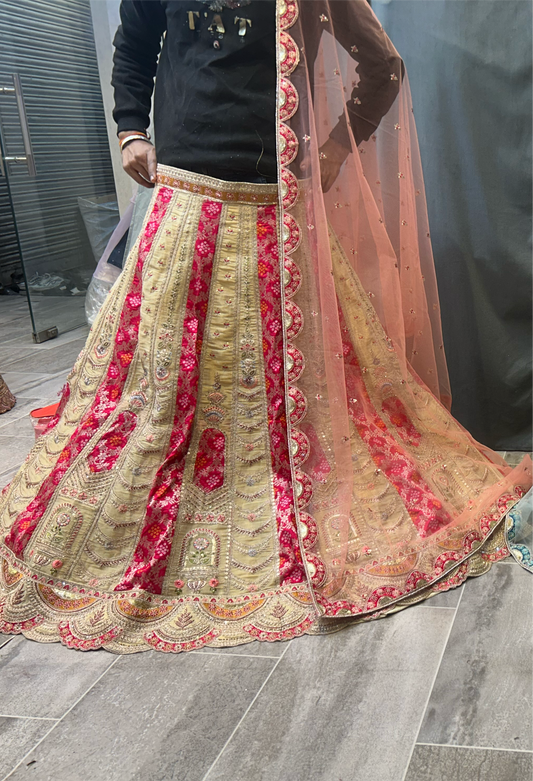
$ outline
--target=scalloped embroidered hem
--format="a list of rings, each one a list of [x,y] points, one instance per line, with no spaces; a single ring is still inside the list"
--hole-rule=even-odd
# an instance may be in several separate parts
[[[353,624],[385,617],[445,591],[458,587],[469,577],[476,577],[489,571],[492,564],[508,556],[502,519],[482,548],[478,550],[431,585],[397,601],[392,601],[376,610],[361,615],[332,618],[316,617],[309,592],[303,587],[288,589],[272,594],[258,596],[237,604],[232,600],[212,602],[207,598],[175,605],[151,605],[146,599],[132,598],[127,595],[113,600],[66,591],[38,583],[3,560],[0,569],[0,632],[6,634],[22,634],[29,639],[41,642],[60,642],[70,648],[84,651],[102,649],[118,654],[129,654],[151,650],[174,653],[198,650],[204,647],[220,648],[246,644],[255,640],[265,642],[286,641],[302,635],[328,635],[348,628]]]

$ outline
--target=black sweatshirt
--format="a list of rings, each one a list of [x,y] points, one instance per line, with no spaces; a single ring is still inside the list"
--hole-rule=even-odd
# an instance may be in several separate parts
[[[121,0],[121,23],[114,40],[115,50],[112,83],[115,90],[114,116],[119,132],[126,130],[145,130],[148,126],[154,80],[157,71],[154,107],[154,121],[157,159],[160,163],[227,180],[276,182],[277,178],[275,117],[276,71],[275,64],[276,0],[256,0],[233,10],[226,8],[216,14],[201,0]],[[347,7],[351,0],[335,0],[330,6],[337,37],[347,51],[357,42],[360,80],[347,107],[356,142],[368,139],[397,95],[397,83],[390,81],[391,68],[400,75],[401,59],[380,61],[371,43],[367,44],[347,22]],[[320,0],[308,0],[314,11],[303,15],[307,59],[313,63],[324,27],[320,20]],[[347,148],[351,148],[343,116],[331,136]],[[364,102],[369,122],[358,117],[353,98],[356,94]]]
[[[219,13],[225,32],[210,31],[215,15],[205,4],[196,0],[122,0],[121,21],[114,43],[116,48],[112,83],[115,89],[115,118],[119,130],[144,130],[148,125],[154,76],[157,72],[154,108],[154,120],[157,160],[161,163],[228,180],[247,181],[262,177],[269,182],[276,182],[275,103],[276,87],[275,58],[275,0],[260,0],[233,10],[226,8]],[[239,35],[240,22],[235,23],[235,17],[246,19],[246,35]],[[162,36],[166,32],[158,67],[157,62]],[[194,13],[189,24],[189,10]]]

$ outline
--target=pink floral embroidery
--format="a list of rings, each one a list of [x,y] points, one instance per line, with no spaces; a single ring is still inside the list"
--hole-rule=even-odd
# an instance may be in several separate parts
[[[119,414],[111,429],[101,438],[96,446],[88,455],[88,464],[90,471],[94,473],[112,469],[115,465],[120,454],[126,445],[130,434],[134,430],[137,420],[137,416],[133,413],[128,411]]]
[[[21,558],[25,548],[61,480],[76,457],[97,433],[100,426],[114,411],[122,393],[131,360],[126,360],[126,355],[133,354],[136,347],[140,316],[140,308],[135,305],[136,295],[140,296],[142,291],[142,271],[144,263],[173,194],[170,188],[160,188],[140,242],[134,276],[121,313],[114,345],[114,351],[106,377],[98,389],[92,405],[60,455],[53,470],[43,482],[35,498],[15,520],[4,542],[17,557]],[[130,306],[129,301],[133,295],[134,307]]]
[[[278,374],[282,368],[283,364],[280,357],[278,356],[273,356],[271,360],[270,359],[269,367],[273,373]]]
[[[193,483],[206,493],[209,493],[223,486],[224,479],[225,451],[225,439],[224,434],[216,429],[208,428],[203,431],[200,440],[195,463]]]
[[[258,271],[263,333],[263,346],[268,412],[268,421],[274,477],[274,491],[280,548],[280,582],[305,582],[305,573],[297,533],[287,434],[287,415],[284,400],[284,371],[281,365],[276,372],[272,367],[277,367],[276,359],[283,355],[283,336],[281,328],[276,327],[282,319],[279,272],[279,253],[277,239],[275,206],[258,207],[257,233]]]
[[[404,405],[398,397],[389,397],[382,402],[382,409],[388,416],[392,424],[396,427],[398,435],[407,444],[417,447],[419,446],[421,435],[416,429],[408,415]]]
[[[197,400],[201,344],[205,323],[214,255],[219,226],[222,203],[203,201],[187,299],[182,339],[180,369],[178,377],[175,417],[168,450],[155,478],[149,495],[144,523],[131,563],[115,590],[143,589],[155,594],[161,593],[181,498],[181,489],[186,456],[190,446]],[[210,247],[210,253],[206,254],[206,247]]]
[[[345,373],[349,403],[348,408],[349,413],[376,466],[395,487],[421,537],[429,536],[450,523],[452,519],[422,477],[410,455],[400,447],[394,438],[389,432],[385,423],[374,408],[363,379],[363,374],[354,348],[349,339],[342,311],[339,306],[339,318],[344,335]]]

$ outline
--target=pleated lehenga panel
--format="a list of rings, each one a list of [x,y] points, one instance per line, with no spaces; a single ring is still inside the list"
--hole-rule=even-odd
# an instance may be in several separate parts
[[[80,648],[99,647],[130,652],[153,646],[175,650],[217,641],[222,645],[248,641],[261,634],[277,640],[302,632],[311,624],[311,603],[298,543],[286,428],[276,186],[249,185],[244,192],[222,181],[214,192],[211,180],[160,168],[160,182],[140,238],[94,326],[66,384],[56,425],[38,441],[24,466],[2,497],[1,515],[4,563],[3,582],[8,595],[3,608],[4,631],[19,626],[32,637],[63,640]]]

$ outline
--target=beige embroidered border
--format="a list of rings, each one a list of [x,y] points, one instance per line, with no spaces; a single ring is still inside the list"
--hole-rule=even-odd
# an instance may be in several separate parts
[[[278,200],[278,184],[258,184],[243,182],[229,182],[168,166],[158,165],[157,170],[157,180],[158,184],[198,194],[211,199],[226,202],[250,204],[276,204]]]

